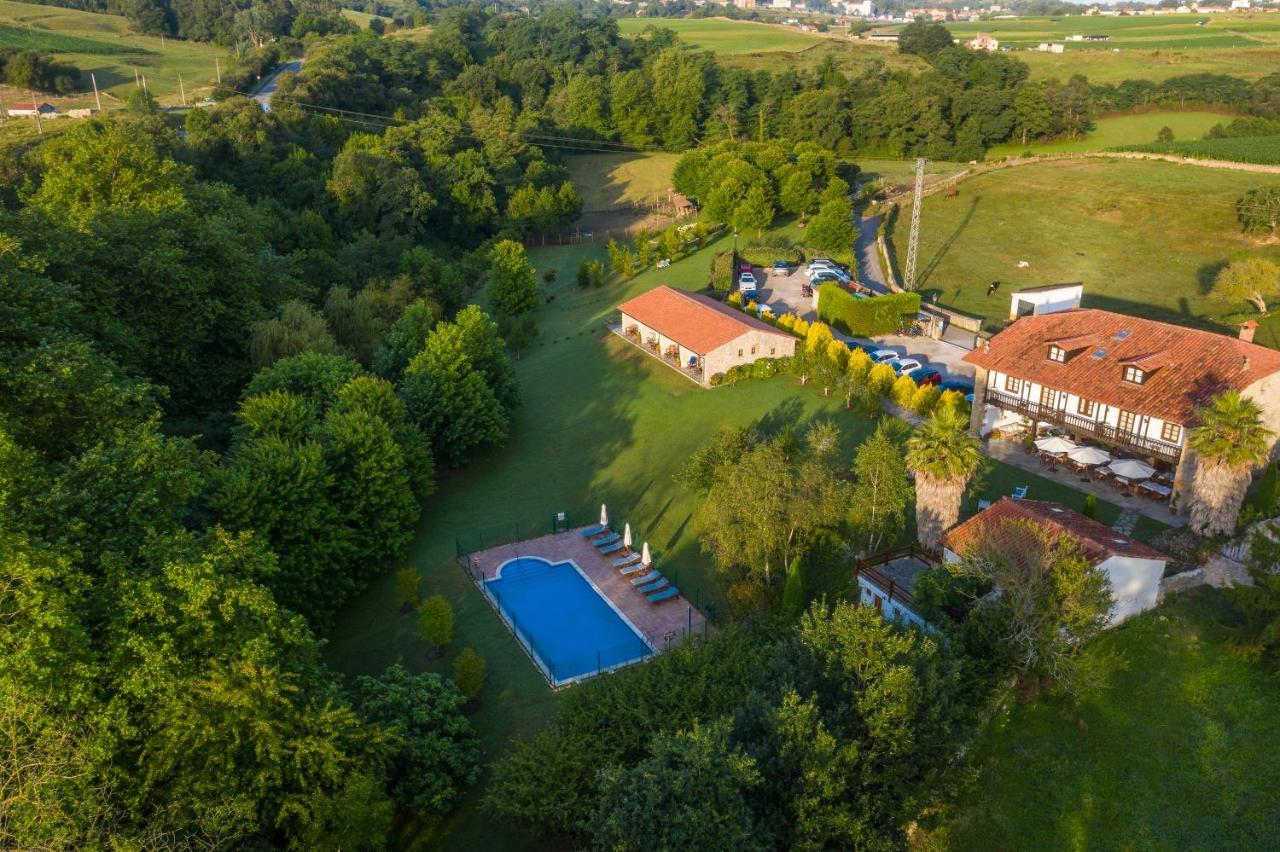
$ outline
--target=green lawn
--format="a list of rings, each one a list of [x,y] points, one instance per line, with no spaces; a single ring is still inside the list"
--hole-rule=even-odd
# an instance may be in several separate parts
[[[916,848],[1004,850],[1035,849],[1201,849],[1274,850],[1280,817],[1280,712],[1280,679],[1231,651],[1222,625],[1234,617],[1221,590],[1202,589],[1179,597],[1103,636],[1087,650],[1088,657],[1105,675],[1105,690],[1075,707],[1050,699],[1004,709],[973,750],[975,773],[968,790],[937,826],[926,828]]]
[[[712,252],[728,246],[729,237],[664,270],[653,269],[627,283],[583,291],[571,282],[579,259],[603,257],[603,247],[587,245],[533,250],[530,254],[539,269],[558,269],[554,301],[540,310],[541,339],[516,365],[524,399],[507,446],[462,471],[443,474],[438,493],[430,500],[407,563],[422,573],[426,594],[445,594],[455,609],[457,623],[452,652],[440,661],[428,661],[424,643],[414,635],[413,617],[395,610],[393,572],[379,579],[343,613],[329,638],[328,661],[348,675],[376,672],[398,660],[415,670],[449,671],[455,652],[473,645],[489,661],[490,673],[475,720],[490,759],[503,752],[511,738],[530,735],[547,721],[557,699],[455,562],[456,541],[503,540],[547,532],[553,512],[566,511],[575,523],[591,523],[602,501],[616,523],[629,522],[687,596],[699,604],[722,604],[725,584],[700,554],[695,498],[672,480],[688,456],[722,426],[762,422],[769,431],[789,423],[802,427],[817,418],[834,418],[844,429],[842,455],[847,461],[875,424],[842,411],[837,400],[825,398],[785,377],[705,390],[619,339],[604,335],[603,322],[619,302],[661,283],[697,290],[705,281]],[[408,836],[414,848],[524,849],[531,843],[480,806],[483,778],[442,831]],[[1005,495],[1017,484],[1030,484],[1034,495],[1081,506],[1082,494],[992,461],[982,488]],[[848,588],[848,578],[825,577],[819,585],[832,592]],[[1102,504],[1099,517],[1115,518],[1116,507]]]
[[[1214,125],[1230,122],[1232,115],[1206,111],[1160,111],[1154,112],[1104,117],[1095,121],[1095,129],[1082,138],[1027,145],[1011,144],[996,146],[988,150],[987,159],[1034,154],[1069,153],[1104,150],[1113,147],[1154,142],[1160,129],[1167,126],[1172,130],[1175,140],[1201,139]]]
[[[1246,305],[1222,305],[1211,301],[1205,291],[1220,267],[1240,254],[1280,258],[1280,246],[1263,244],[1241,234],[1234,212],[1235,201],[1249,188],[1275,182],[1275,177],[1162,162],[1093,159],[1041,163],[993,171],[959,183],[959,198],[927,197],[922,211],[919,268],[926,299],[937,293],[941,303],[987,319],[992,329],[1007,321],[1011,293],[1023,287],[1074,281],[1084,282],[1084,304],[1162,320],[1228,330],[1230,317],[1248,309]],[[899,215],[892,242],[901,269],[907,246],[905,228],[910,219],[910,204]],[[1273,332],[1268,322],[1258,340],[1273,345]],[[1002,284],[993,296],[985,295],[992,281]]]
[[[722,18],[619,18],[618,23],[621,34],[632,36],[639,35],[651,25],[675,30],[682,42],[697,50],[705,50],[724,55],[775,52],[797,52],[821,43],[826,37],[802,32],[796,28]]]
[[[644,154],[586,154],[568,158],[571,179],[582,195],[584,211],[613,210],[634,201],[652,201],[658,196],[665,200],[671,181],[671,174],[680,155],[672,153],[648,153]]]
[[[119,104],[134,87],[134,69],[147,78],[148,92],[167,105],[179,103],[179,74],[190,102],[211,91],[216,79],[215,58],[219,58],[225,71],[231,58],[225,49],[214,45],[141,35],[132,31],[127,20],[121,16],[95,13],[51,6],[0,0],[0,46],[29,46],[48,51],[84,71],[82,84],[85,92],[91,91],[89,73],[95,74],[105,107]],[[59,106],[87,106],[93,101],[90,97],[58,102]]]

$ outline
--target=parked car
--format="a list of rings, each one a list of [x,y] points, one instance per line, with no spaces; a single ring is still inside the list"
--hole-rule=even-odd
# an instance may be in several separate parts
[[[907,375],[919,385],[939,385],[942,379],[941,373],[936,369],[928,367],[922,367],[915,370],[910,371]]]
[[[739,272],[745,272],[749,273],[753,271],[753,268],[751,264],[743,263],[738,266]]]
[[[837,275],[830,271],[820,271],[815,273],[810,274],[809,279],[811,285],[820,284],[827,281],[831,281],[840,283],[840,279]]]
[[[900,375],[920,369],[923,365],[917,359],[911,358],[899,358],[888,362],[894,369],[896,373]]]
[[[757,282],[752,272],[742,272],[739,277],[739,290],[743,295],[750,296],[755,296],[757,292]]]
[[[969,380],[960,378],[953,378],[945,381],[941,382],[939,386],[942,391],[956,391],[970,396],[973,394],[975,387],[973,382]]]
[[[865,352],[874,359],[874,353],[878,351],[878,347],[873,344],[865,344],[854,342],[849,342],[848,347],[852,350],[861,350]]]
[[[870,352],[871,357],[877,364],[890,362],[899,358],[901,354],[894,350],[882,349],[876,349]]]

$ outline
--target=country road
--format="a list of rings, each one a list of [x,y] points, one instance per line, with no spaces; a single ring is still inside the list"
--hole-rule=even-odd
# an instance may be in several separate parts
[[[271,100],[278,88],[277,84],[279,76],[283,73],[298,73],[304,61],[300,59],[288,62],[278,68],[257,88],[252,96],[261,106],[264,112],[271,112]]]
[[[859,278],[863,283],[885,292],[890,290],[882,265],[877,245],[877,233],[884,214],[869,218],[864,218],[855,212],[855,226],[858,232],[856,238],[855,254],[857,261]]]

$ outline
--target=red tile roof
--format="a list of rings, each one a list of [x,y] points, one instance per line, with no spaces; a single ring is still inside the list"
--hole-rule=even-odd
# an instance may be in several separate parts
[[[662,285],[618,306],[620,312],[700,355],[704,355],[750,331],[761,331],[788,339],[794,339],[761,321],[713,299]]]
[[[995,536],[1009,535],[1007,521],[1031,521],[1057,535],[1065,534],[1078,541],[1085,555],[1095,566],[1114,556],[1126,556],[1167,561],[1169,557],[1086,516],[1053,502],[1005,497],[996,503],[949,530],[943,537],[943,546],[959,555],[983,540]]]
[[[1193,421],[1195,410],[1226,389],[1242,390],[1254,382],[1280,370],[1280,352],[1225,335],[1096,309],[1080,309],[1020,318],[963,359],[968,362],[1129,411],[1185,425]],[[1149,371],[1143,384],[1122,381],[1123,365],[1138,365]],[[1048,360],[1048,344],[1057,344],[1069,353],[1065,364]]]

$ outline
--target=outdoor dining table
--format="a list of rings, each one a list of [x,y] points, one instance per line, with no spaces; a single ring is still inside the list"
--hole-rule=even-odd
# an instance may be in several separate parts
[[[1157,482],[1148,480],[1139,484],[1138,488],[1149,492],[1162,498],[1166,498],[1171,495],[1172,489]]]
[[[1112,480],[1115,483],[1122,486],[1130,486],[1132,483],[1130,479],[1117,475],[1113,475]]]

